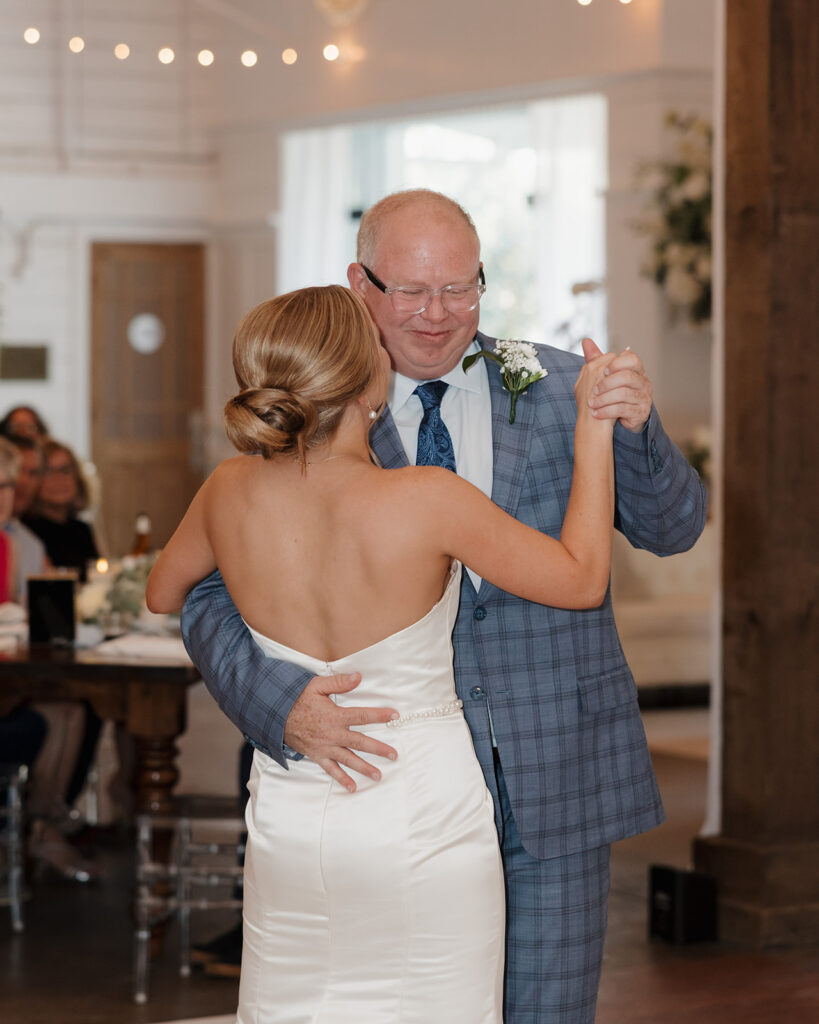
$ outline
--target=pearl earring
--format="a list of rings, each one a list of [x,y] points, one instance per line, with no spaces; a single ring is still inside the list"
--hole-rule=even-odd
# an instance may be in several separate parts
[[[367,400],[368,410],[369,408],[368,416],[369,420],[373,421],[377,418],[379,414],[377,410],[373,409],[370,404],[369,400]]]

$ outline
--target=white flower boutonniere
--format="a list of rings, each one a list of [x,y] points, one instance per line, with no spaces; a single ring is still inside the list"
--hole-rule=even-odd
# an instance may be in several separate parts
[[[483,349],[466,357],[461,366],[465,372],[481,357],[494,361],[500,366],[504,386],[511,396],[510,414],[509,423],[515,423],[517,399],[525,393],[530,385],[547,376],[549,372],[540,365],[534,344],[513,340],[498,340],[494,351]]]

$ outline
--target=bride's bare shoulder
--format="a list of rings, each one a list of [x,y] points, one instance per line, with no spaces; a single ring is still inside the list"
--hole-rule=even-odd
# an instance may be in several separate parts
[[[418,504],[422,504],[437,500],[448,500],[468,484],[449,470],[440,467],[426,466],[409,466],[398,469],[392,469],[385,472],[383,477],[396,499]]]
[[[246,487],[254,481],[261,478],[265,471],[265,460],[259,455],[239,455],[227,459],[218,464],[207,479],[204,487],[212,496],[233,493],[238,486]]]

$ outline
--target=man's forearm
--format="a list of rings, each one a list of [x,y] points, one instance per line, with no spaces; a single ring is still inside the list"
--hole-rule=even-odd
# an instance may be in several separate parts
[[[616,518],[618,526],[633,545],[649,550],[658,555],[668,555],[688,550],[699,537],[705,524],[706,510],[705,488],[696,473],[665,432],[654,408],[644,431],[640,434],[631,434],[619,427],[615,429]]]
[[[311,678],[311,674],[297,666],[266,657],[252,637],[234,604],[218,571],[206,578],[189,594],[182,612],[182,636],[189,654],[199,670],[208,689],[226,715],[252,743],[286,767],[283,739],[285,723],[293,705]]]

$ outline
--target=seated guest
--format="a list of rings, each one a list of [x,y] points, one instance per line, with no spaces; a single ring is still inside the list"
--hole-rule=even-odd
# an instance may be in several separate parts
[[[80,580],[85,581],[87,562],[98,559],[99,553],[90,525],[77,518],[77,513],[88,506],[88,490],[76,456],[66,445],[49,439],[43,446],[44,463],[42,480],[38,493],[24,519],[24,523],[42,540],[53,566],[77,569]]]
[[[23,520],[25,525],[41,539],[52,566],[77,570],[80,581],[85,581],[87,562],[97,560],[99,553],[93,533],[89,525],[77,517],[77,513],[88,506],[87,486],[76,457],[69,447],[51,439],[43,444],[43,478],[37,495]],[[85,730],[80,750],[64,796],[69,807],[81,793],[94,757],[102,722],[87,702],[85,708]]]
[[[10,440],[0,437],[0,528],[13,540],[16,551],[16,578],[10,581],[12,599],[23,605],[26,601],[26,581],[29,576],[39,574],[51,567],[43,543],[28,527],[20,521],[19,516],[30,504],[37,492],[42,475],[42,453],[38,443],[26,437],[20,437]]]
[[[25,762],[32,765],[29,795],[29,808],[32,824],[29,854],[40,864],[78,881],[89,881],[94,872],[62,833],[61,828],[68,820],[66,795],[77,766],[85,729],[85,712],[81,705],[65,702],[37,703],[32,709],[21,709],[4,719],[0,731],[0,760]],[[25,593],[25,578],[48,567],[43,544],[13,517],[14,491],[20,460],[16,447],[4,438],[0,438],[0,600],[21,600]],[[22,544],[14,544],[18,537],[22,538]]]
[[[0,422],[0,435],[7,437],[18,436],[26,436],[41,441],[47,440],[49,434],[47,426],[35,410],[29,406],[17,406],[8,411]]]

